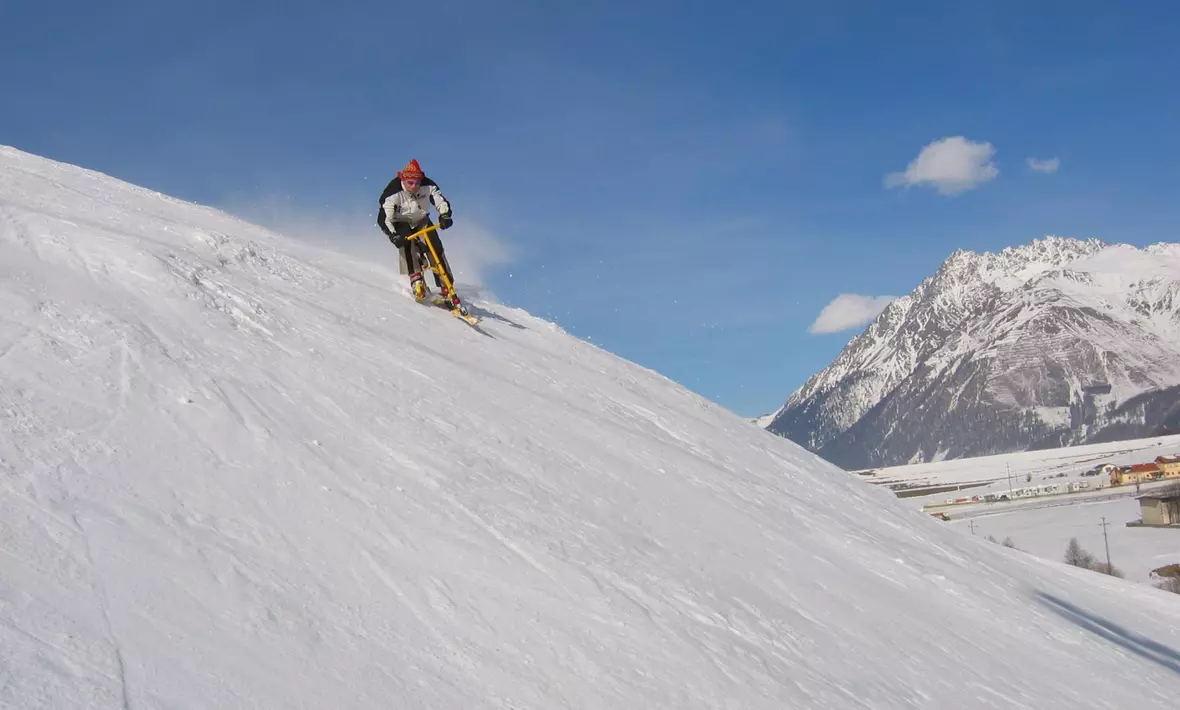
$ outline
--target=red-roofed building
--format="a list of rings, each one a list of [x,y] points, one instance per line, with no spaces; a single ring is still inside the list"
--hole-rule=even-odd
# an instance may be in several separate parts
[[[1163,472],[1156,462],[1117,467],[1110,473],[1111,485],[1116,486],[1153,480],[1163,477]]]
[[[1159,456],[1155,461],[1156,465],[1161,469],[1165,478],[1180,478],[1180,456]]]

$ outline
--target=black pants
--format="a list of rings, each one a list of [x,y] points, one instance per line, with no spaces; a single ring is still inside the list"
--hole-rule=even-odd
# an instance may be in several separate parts
[[[407,240],[402,248],[402,255],[411,274],[420,273],[422,269],[421,263],[431,261],[430,249],[427,245],[425,240],[429,240],[440,262],[437,266],[442,268],[453,287],[454,283],[454,273],[450,268],[437,228],[414,240]],[[395,231],[400,236],[405,237],[434,224],[428,219],[424,222],[416,225],[400,222],[395,223]],[[440,276],[436,271],[434,275],[436,286],[440,288],[444,285]]]

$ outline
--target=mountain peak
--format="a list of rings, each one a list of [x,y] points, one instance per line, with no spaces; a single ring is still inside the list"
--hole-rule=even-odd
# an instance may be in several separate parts
[[[1000,252],[1001,256],[1015,262],[1035,262],[1061,266],[1080,258],[1091,255],[1110,246],[1107,242],[1095,238],[1081,239],[1051,235],[1032,240],[1029,244],[1006,247]]]
[[[1122,431],[1124,436],[1151,435],[1157,427],[1180,426],[1180,414],[1172,416],[1167,393],[1150,409],[1128,403],[1138,397],[1180,385],[1180,245],[1161,243],[1145,249],[1093,239],[1077,239],[1052,235],[994,252],[954,251],[939,269],[849,343],[832,363],[793,394],[768,429],[797,441],[843,465],[858,467],[950,456],[1015,450],[1033,445],[1079,443]],[[1110,384],[1113,394],[1097,405],[1087,399],[1086,387],[1095,381]],[[936,418],[913,430],[903,422],[918,422],[915,407],[934,417],[928,403],[944,398]],[[1000,429],[971,431],[966,421],[1004,421]],[[1124,417],[1122,406],[1140,407]]]
[[[961,280],[977,279],[999,284],[1025,280],[1034,273],[1061,267],[1073,261],[1090,256],[1110,246],[1104,241],[1092,238],[1083,240],[1067,237],[1049,235],[1034,240],[1027,244],[1007,247],[998,252],[977,252],[958,248],[943,263],[936,276]]]

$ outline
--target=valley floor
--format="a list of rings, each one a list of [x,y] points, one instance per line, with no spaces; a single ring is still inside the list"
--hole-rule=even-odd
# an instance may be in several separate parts
[[[952,487],[931,494],[906,497],[906,502],[932,513],[943,512],[951,518],[949,525],[964,534],[1003,540],[1010,537],[1017,548],[1044,559],[1061,562],[1071,537],[1101,562],[1106,559],[1102,522],[1104,517],[1112,564],[1133,582],[1151,583],[1150,571],[1159,567],[1180,562],[1180,529],[1129,528],[1126,523],[1142,519],[1137,496],[1171,484],[1167,482],[1110,487],[1107,477],[1082,475],[1104,463],[1120,465],[1153,461],[1157,456],[1180,454],[1180,435],[1051,450],[1028,452],[880,469],[867,478],[880,485],[900,485],[918,487]],[[1030,497],[1000,503],[947,505],[950,500],[1052,484],[1072,483],[1086,482],[1091,489],[1073,494]]]
[[[964,534],[995,538],[1002,541],[1010,537],[1016,548],[1045,559],[1061,561],[1071,538],[1076,538],[1082,547],[1100,561],[1106,560],[1102,522],[1105,517],[1111,562],[1128,580],[1149,583],[1151,570],[1170,564],[1180,563],[1180,530],[1133,527],[1127,527],[1126,523],[1140,518],[1139,504],[1134,498],[1031,509],[950,521],[950,525]]]

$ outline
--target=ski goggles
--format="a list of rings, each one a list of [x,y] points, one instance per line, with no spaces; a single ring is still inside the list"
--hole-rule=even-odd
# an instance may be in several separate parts
[[[411,189],[415,189],[420,186],[421,182],[420,178],[402,178],[402,184],[406,187]]]

